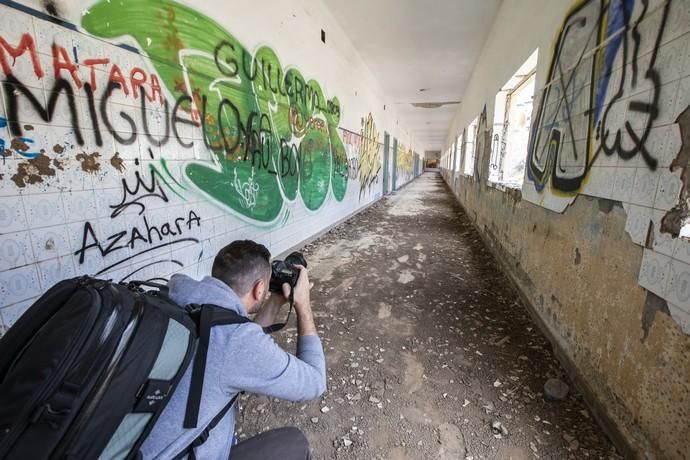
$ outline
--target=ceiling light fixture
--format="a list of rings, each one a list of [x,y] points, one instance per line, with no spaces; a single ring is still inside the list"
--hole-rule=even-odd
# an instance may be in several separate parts
[[[447,101],[445,102],[414,102],[410,103],[413,107],[419,108],[432,109],[439,108],[446,105],[451,105],[460,104],[462,101]]]

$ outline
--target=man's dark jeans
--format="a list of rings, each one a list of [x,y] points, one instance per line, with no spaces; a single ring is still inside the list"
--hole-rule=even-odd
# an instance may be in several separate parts
[[[243,441],[232,447],[230,455],[230,460],[271,460],[275,459],[284,460],[308,460],[311,458],[309,445],[307,440],[303,433],[298,429],[294,427],[285,427],[264,432],[256,436]]]

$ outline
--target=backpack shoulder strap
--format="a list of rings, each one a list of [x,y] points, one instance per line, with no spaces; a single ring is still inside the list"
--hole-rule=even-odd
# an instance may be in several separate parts
[[[181,460],[188,454],[188,460],[196,460],[194,449],[206,442],[210,434],[210,431],[214,429],[220,422],[231,408],[241,393],[237,393],[230,401],[211,421],[207,427],[202,432],[189,446],[172,459],[175,460]]]
[[[218,325],[237,324],[251,322],[248,318],[244,317],[233,311],[213,305],[206,305],[196,306],[192,306],[191,315],[198,325],[198,333],[199,339],[196,354],[193,365],[189,394],[183,426],[185,428],[196,428],[198,423],[198,417],[209,345],[211,328]]]

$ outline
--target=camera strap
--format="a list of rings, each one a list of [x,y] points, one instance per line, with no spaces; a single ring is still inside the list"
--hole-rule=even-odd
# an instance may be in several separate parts
[[[289,309],[287,317],[284,323],[276,323],[270,326],[262,328],[266,334],[270,334],[279,331],[285,327],[289,321],[294,304],[294,289],[291,289],[289,297]]]

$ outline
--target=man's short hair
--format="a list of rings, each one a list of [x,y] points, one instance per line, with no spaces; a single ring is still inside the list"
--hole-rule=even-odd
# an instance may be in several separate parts
[[[270,252],[266,247],[251,240],[238,240],[231,243],[220,250],[215,258],[212,268],[212,276],[224,282],[233,289],[236,294],[241,297],[248,293],[253,287],[255,282],[260,279],[265,279],[271,275]]]

